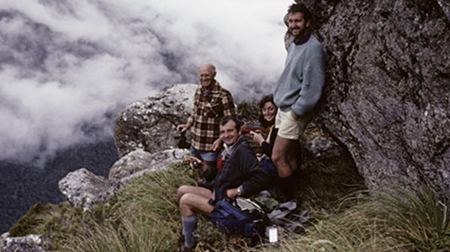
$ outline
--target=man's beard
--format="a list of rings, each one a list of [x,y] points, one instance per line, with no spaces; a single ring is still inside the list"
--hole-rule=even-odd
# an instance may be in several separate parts
[[[293,35],[293,32],[292,31],[294,30],[291,30],[291,33],[295,38],[300,40],[301,39],[307,34],[307,30],[306,29],[302,29],[298,28],[297,29],[293,29],[298,31],[298,34],[297,35]]]

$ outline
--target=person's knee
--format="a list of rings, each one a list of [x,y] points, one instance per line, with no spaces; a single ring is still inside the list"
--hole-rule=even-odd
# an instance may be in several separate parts
[[[187,185],[183,185],[179,187],[177,191],[177,199],[180,200],[183,195],[188,192],[188,187]]]
[[[195,213],[192,209],[192,201],[190,198],[191,193],[185,193],[187,194],[183,194],[179,200],[179,207],[181,215],[185,217],[188,216],[190,216]]]
[[[279,153],[274,150],[276,149],[273,149],[273,151],[270,158],[271,158],[272,162],[274,162],[274,163],[280,159],[280,157]]]
[[[290,177],[293,173],[294,171],[292,169],[288,168],[286,169],[277,169],[279,178],[286,178]]]
[[[179,199],[179,205],[180,209],[182,209],[188,206],[190,201],[189,198],[190,198],[189,193],[184,193],[186,194],[181,195]]]
[[[273,152],[271,158],[272,162],[275,164],[279,164],[283,162],[284,160],[285,162],[285,158],[282,154],[282,153],[277,152]]]

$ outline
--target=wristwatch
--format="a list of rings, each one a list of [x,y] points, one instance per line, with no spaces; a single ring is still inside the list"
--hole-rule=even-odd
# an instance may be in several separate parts
[[[237,189],[237,196],[241,196],[242,191],[241,193],[241,187],[240,185]]]

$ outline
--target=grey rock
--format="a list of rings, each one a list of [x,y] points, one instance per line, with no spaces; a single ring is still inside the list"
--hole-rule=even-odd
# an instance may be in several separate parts
[[[166,169],[168,164],[181,160],[190,150],[173,148],[175,141],[173,136],[177,125],[185,123],[189,114],[192,110],[194,93],[197,85],[193,84],[172,85],[172,87],[160,94],[153,97],[147,97],[132,103],[117,116],[116,120],[115,143],[121,158],[111,167],[108,178],[97,176],[84,168],[71,172],[59,182],[59,189],[69,202],[74,206],[82,206],[84,210],[92,210],[95,205],[105,201],[111,195],[123,186],[131,178],[139,176],[145,172]]]
[[[44,252],[43,243],[42,239],[40,235],[30,235],[22,237],[9,237],[9,233],[6,233],[2,235],[3,242],[2,240],[1,252]]]
[[[186,149],[169,149],[154,153],[150,153],[140,149],[129,153],[117,161],[111,168],[108,179],[94,174],[86,169],[82,168],[70,173],[59,182],[59,190],[73,206],[82,206],[83,211],[91,210],[98,204],[106,201],[109,196],[113,194],[129,181],[130,179],[141,175],[145,172],[149,172],[159,170],[166,169],[168,164],[182,160],[184,156],[190,152]]]
[[[115,133],[114,137],[119,156],[122,157],[133,150],[142,149],[151,153],[163,150],[170,146],[175,146],[174,133],[175,135],[177,125],[186,123],[187,118],[193,109],[193,101],[195,90],[198,85],[192,84],[176,84],[159,95],[144,98],[132,103],[119,113],[115,120]]]
[[[327,130],[348,148],[360,172],[369,188],[376,189],[392,185],[398,185],[405,187],[429,186],[441,195],[450,196],[450,115],[450,43],[449,1],[426,1],[400,0],[361,1],[357,0],[339,1],[334,0],[306,1],[316,15],[315,34],[322,41],[327,53],[327,83],[322,103],[320,107],[320,118]]]
[[[341,157],[344,150],[343,150],[341,146],[337,143],[330,137],[320,136],[318,136],[313,139],[312,140],[305,143],[305,147],[306,149],[313,158],[321,159],[325,159]]]
[[[111,184],[109,180],[103,177],[96,175],[84,168],[82,168],[72,172],[71,172],[58,182],[58,187],[61,192],[73,206],[82,206],[84,210],[92,210],[94,206],[106,200],[108,196],[112,193],[111,188]]]
[[[157,171],[158,170],[166,169],[168,164],[183,160],[183,157],[189,153],[189,150],[185,149],[169,149],[154,153],[150,153],[145,151],[141,149],[137,149],[129,153],[116,162],[111,169],[109,175],[109,179],[116,190],[118,189],[130,179],[141,175],[145,172]]]

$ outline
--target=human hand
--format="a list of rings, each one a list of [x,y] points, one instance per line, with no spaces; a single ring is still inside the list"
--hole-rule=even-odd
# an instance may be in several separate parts
[[[250,131],[249,135],[250,134],[252,136],[253,140],[261,145],[262,145],[262,144],[265,140],[262,135],[261,133],[253,131]]]
[[[293,119],[296,121],[298,120],[298,116],[291,110],[290,112]]]
[[[185,156],[184,160],[187,162],[190,162],[190,165],[191,169],[197,169],[204,165],[204,162],[201,160],[193,156]],[[195,167],[194,163],[198,164]]]
[[[212,146],[212,150],[216,152],[216,151],[220,150],[220,149],[222,145],[222,140],[220,137],[214,141]]]
[[[177,126],[177,131],[180,131],[181,129],[181,132],[184,132],[190,127],[186,124],[182,124]]]
[[[233,188],[231,189],[227,189],[226,194],[227,192],[227,196],[230,198],[234,198],[233,197],[237,196],[238,192],[238,188]]]

